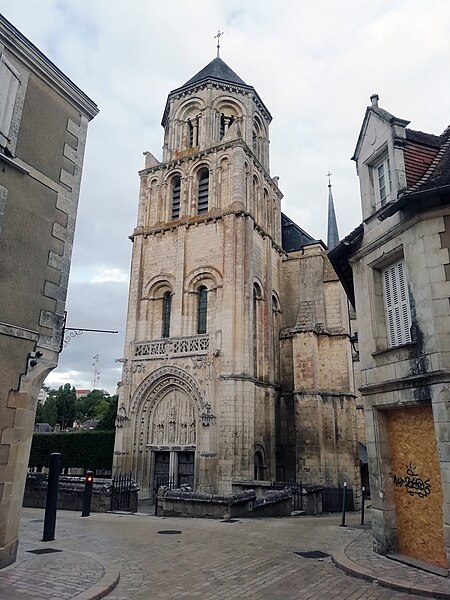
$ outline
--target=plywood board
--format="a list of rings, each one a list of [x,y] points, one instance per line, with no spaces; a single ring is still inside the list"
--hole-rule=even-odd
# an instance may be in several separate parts
[[[431,406],[386,411],[391,455],[391,470],[393,479],[399,551],[402,554],[445,568],[449,567],[444,544],[443,521],[443,498],[441,476],[438,458],[434,425]]]

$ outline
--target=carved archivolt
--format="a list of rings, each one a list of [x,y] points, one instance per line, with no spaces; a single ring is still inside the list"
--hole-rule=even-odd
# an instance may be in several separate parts
[[[174,388],[178,388],[184,391],[188,397],[192,398],[200,411],[204,404],[203,394],[196,380],[185,370],[173,365],[167,365],[159,368],[152,372],[138,387],[133,397],[131,405],[131,412],[136,413],[142,407],[143,412],[150,411],[158,400],[168,391]]]

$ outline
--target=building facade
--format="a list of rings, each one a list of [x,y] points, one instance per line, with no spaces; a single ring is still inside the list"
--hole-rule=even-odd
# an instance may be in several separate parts
[[[363,223],[330,253],[330,258],[357,310],[361,373],[360,389],[364,399],[373,510],[372,519],[376,548],[383,553],[395,552],[445,569],[449,569],[450,547],[450,265],[450,129],[436,136],[408,128],[409,122],[395,117],[378,106],[378,96],[374,95],[365,115],[354,157],[360,180]]]
[[[19,520],[38,395],[46,375],[57,365],[64,320],[64,310],[88,122],[98,113],[96,105],[0,14],[0,339],[0,568],[14,561],[17,549]]]
[[[147,152],[141,179],[137,226],[132,235],[133,246],[123,378],[120,386],[114,469],[133,472],[142,489],[153,492],[161,482],[188,483],[200,492],[231,493],[233,481],[296,479],[336,486],[347,478],[351,485],[358,485],[356,426],[346,296],[326,257],[326,247],[282,215],[278,178],[270,176],[269,143],[270,113],[258,94],[218,57],[187,82],[169,94],[162,121],[164,140],[162,162]],[[332,362],[337,371],[327,369]]]

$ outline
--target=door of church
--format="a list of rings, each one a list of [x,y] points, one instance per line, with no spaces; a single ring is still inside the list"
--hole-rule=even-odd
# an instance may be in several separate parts
[[[177,487],[183,484],[187,484],[194,490],[194,461],[195,453],[191,451],[187,452],[178,452]]]
[[[153,488],[156,492],[160,486],[165,485],[169,485],[170,482],[169,477],[170,452],[166,451],[156,451],[155,454],[154,482]]]

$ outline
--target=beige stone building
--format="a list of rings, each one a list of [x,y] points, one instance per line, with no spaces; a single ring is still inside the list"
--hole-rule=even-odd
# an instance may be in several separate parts
[[[164,140],[162,162],[147,152],[141,179],[137,226],[131,236],[133,247],[123,377],[120,387],[114,466],[117,471],[132,471],[142,489],[152,492],[161,482],[188,483],[203,492],[230,493],[234,481],[265,480],[296,480],[336,487],[346,481],[351,488],[358,490],[359,476],[355,402],[347,298],[329,262],[325,245],[311,237],[280,212],[282,196],[277,178],[270,175],[269,128],[272,117],[258,93],[217,57],[186,83],[169,94],[163,116]]]
[[[88,122],[98,113],[96,105],[0,14],[0,568],[14,561],[18,542],[18,527],[38,395],[46,375],[57,365],[64,319],[64,311]]]
[[[360,389],[364,400],[373,509],[372,520],[376,548],[383,553],[399,553],[412,559],[448,569],[450,556],[450,307],[450,128],[437,136],[408,128],[409,122],[392,115],[378,105],[378,96],[374,95],[366,112],[354,155],[360,180],[363,223],[330,253],[330,257],[357,311],[361,373]]]

